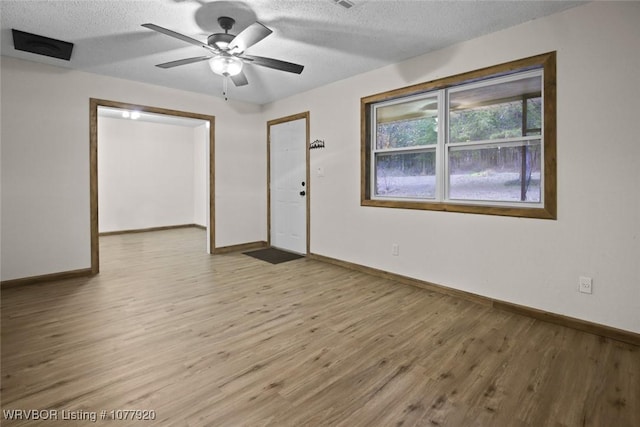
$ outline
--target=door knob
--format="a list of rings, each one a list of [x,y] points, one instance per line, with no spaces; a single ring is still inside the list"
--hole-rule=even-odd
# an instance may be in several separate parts
[[[303,190],[302,192],[301,190],[299,194],[302,196],[305,196],[306,194],[307,193]]]

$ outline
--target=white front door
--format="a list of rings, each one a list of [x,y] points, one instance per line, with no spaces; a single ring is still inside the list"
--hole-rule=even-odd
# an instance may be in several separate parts
[[[307,132],[306,128],[307,120],[303,118],[269,126],[270,148],[270,192],[271,196],[270,205],[270,232],[271,246],[306,255],[307,239],[307,185],[306,178]]]

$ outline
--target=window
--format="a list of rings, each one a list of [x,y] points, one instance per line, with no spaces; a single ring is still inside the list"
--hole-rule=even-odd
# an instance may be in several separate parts
[[[555,52],[439,80],[368,97],[361,99],[362,115],[362,205],[422,209],[556,219],[555,139]]]
[[[379,105],[375,109],[375,145],[372,151],[372,160],[375,165],[374,172],[373,192],[376,197],[431,199],[435,197],[436,189],[436,152],[438,141],[438,119],[437,115],[438,95]],[[424,111],[424,106],[433,109]]]

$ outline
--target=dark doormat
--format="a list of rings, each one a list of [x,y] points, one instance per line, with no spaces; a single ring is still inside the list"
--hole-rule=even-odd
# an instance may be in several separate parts
[[[244,254],[273,264],[277,264],[301,258],[304,256],[298,254],[289,252],[274,248],[267,248],[265,249],[256,250],[248,252],[244,252]]]

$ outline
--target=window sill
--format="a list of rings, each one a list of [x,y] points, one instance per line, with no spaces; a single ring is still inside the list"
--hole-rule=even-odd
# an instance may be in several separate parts
[[[519,217],[539,219],[544,219],[557,220],[555,209],[552,210],[547,207],[541,208],[502,206],[473,205],[436,202],[416,201],[382,200],[361,199],[361,206],[407,209],[429,210],[434,211],[490,215]]]

